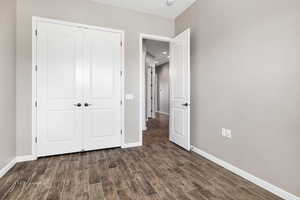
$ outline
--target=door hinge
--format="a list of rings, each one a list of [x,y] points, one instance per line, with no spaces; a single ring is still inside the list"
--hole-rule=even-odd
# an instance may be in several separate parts
[[[36,64],[35,66],[35,71],[39,70],[38,69],[38,66]]]
[[[121,105],[123,105],[123,101],[121,99],[120,104]]]
[[[120,71],[120,75],[122,76],[123,75],[123,71]]]
[[[39,142],[38,141],[37,137],[35,137],[35,143]]]
[[[123,45],[122,40],[120,43],[121,48]]]
[[[37,107],[37,101],[35,101],[35,107]]]
[[[123,130],[120,131],[122,136],[123,133]]]
[[[38,30],[36,28],[35,33],[35,35],[38,36]]]

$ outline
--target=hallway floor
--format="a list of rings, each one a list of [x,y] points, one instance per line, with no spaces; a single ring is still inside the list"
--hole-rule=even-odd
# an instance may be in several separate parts
[[[168,115],[156,113],[156,118],[152,119],[148,119],[147,124],[147,131],[144,131],[143,140],[143,144],[145,145],[156,144],[169,141],[169,117]]]
[[[154,120],[150,120],[148,124],[149,129],[144,136],[144,146],[135,148],[121,149],[120,148],[81,153],[43,158],[29,162],[19,163],[2,178],[0,180],[0,200],[7,200],[118,200],[233,200],[279,200],[281,199],[272,194],[206,159],[195,154],[188,152],[168,141],[168,119],[163,116]]]

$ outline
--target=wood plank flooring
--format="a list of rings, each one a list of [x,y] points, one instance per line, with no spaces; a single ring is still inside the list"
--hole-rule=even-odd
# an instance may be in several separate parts
[[[169,140],[169,117],[168,115],[156,113],[156,118],[152,119],[153,118],[148,119],[147,124],[147,131],[144,131],[143,144],[147,145],[159,143],[164,142],[168,142]]]
[[[112,149],[43,158],[30,162],[19,163],[2,178],[0,180],[0,200],[6,200],[102,200],[180,200],[280,200],[280,198],[237,176],[225,169],[193,153],[188,152],[173,144],[165,140],[155,140],[151,143],[151,135],[146,134],[145,138],[149,137],[147,143],[142,147],[126,149]]]

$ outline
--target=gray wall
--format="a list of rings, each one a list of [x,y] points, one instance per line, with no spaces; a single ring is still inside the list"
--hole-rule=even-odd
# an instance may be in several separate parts
[[[199,0],[175,20],[176,34],[190,27],[192,32],[191,41],[191,90],[192,95],[191,116],[191,140],[193,145],[261,178],[294,194],[300,196],[300,120],[300,11],[300,0],[261,0],[243,1],[229,0],[225,1],[215,0]],[[221,137],[221,127],[232,129],[232,140]]]
[[[126,139],[126,143],[138,142],[139,126],[139,47],[139,34],[142,33],[154,34],[166,36],[173,36],[174,26],[174,21],[158,17],[129,10],[112,7],[99,4],[86,0],[18,0],[17,11],[17,155],[26,155],[31,154],[31,94],[32,96],[31,85],[32,78],[31,71],[31,17],[36,16],[45,17],[73,22],[125,30],[125,63],[126,77],[125,86],[126,93],[132,93],[136,98],[132,101],[127,101],[125,107],[125,117]]]
[[[157,97],[158,95],[158,111],[165,113],[169,113],[169,63],[166,63],[157,67],[156,68],[158,88]]]
[[[16,25],[16,4],[15,0],[1,0],[0,3],[0,70],[0,106],[1,110],[0,115],[0,170],[7,164],[15,158],[16,154],[16,147],[15,140],[16,142],[15,123],[16,120],[15,115],[15,91],[16,93],[15,84],[15,67],[16,52],[15,47]]]

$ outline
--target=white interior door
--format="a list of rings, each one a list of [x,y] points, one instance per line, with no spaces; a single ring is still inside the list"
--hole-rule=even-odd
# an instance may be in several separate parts
[[[82,146],[82,141],[81,137],[82,133],[82,110],[78,103],[82,102],[82,79],[80,74],[82,74],[82,32],[77,28],[69,26],[65,26],[49,23],[38,23],[37,27],[39,32],[37,43],[37,63],[38,67],[37,76],[37,81],[38,85],[37,90],[38,107],[37,111],[38,149],[38,156],[42,156],[60,154],[80,151]]]
[[[180,34],[171,41],[170,46],[170,105],[170,140],[176,144],[190,151],[190,31],[189,29],[184,32]]]
[[[85,75],[84,84],[84,133],[84,150],[88,150],[108,148],[121,146],[121,77],[122,51],[121,42],[122,38],[120,33],[116,33],[86,29],[85,32]]]

